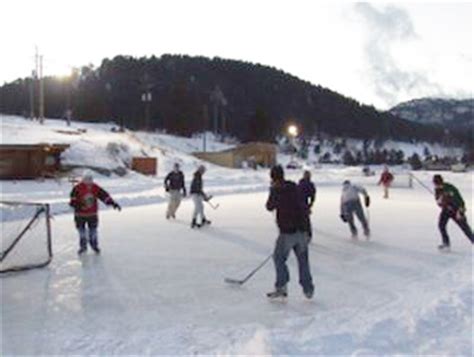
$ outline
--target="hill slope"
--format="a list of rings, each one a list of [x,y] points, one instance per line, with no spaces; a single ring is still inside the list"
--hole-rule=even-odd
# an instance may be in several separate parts
[[[404,119],[419,123],[428,124],[440,124],[449,128],[471,128],[473,123],[474,107],[474,99],[459,100],[435,98],[423,98],[407,102],[401,103],[389,110],[390,113]]]
[[[442,137],[442,129],[402,120],[391,114],[377,111],[374,107],[365,105],[325,88],[310,83],[271,67],[239,61],[215,58],[163,55],[162,57],[138,58],[122,56],[104,60],[99,68],[84,67],[68,81],[51,78],[46,78],[46,117],[61,117],[70,102],[76,120],[114,120],[132,128],[148,127],[165,129],[171,132],[187,135],[207,129],[231,134],[243,140],[271,140],[274,134],[281,133],[284,126],[291,120],[301,124],[303,134],[310,135],[322,133],[353,138],[439,141]],[[30,79],[21,79],[0,87],[0,112],[12,114],[27,113],[29,107],[28,94]],[[149,104],[149,121],[145,120],[145,104],[141,101],[143,93],[150,93],[152,98]]]

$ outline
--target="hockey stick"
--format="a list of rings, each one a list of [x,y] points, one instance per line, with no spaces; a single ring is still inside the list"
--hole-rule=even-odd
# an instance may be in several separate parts
[[[225,282],[231,284],[242,285],[247,281],[259,270],[272,258],[273,254],[272,252],[259,266],[258,266],[248,274],[245,278],[241,280],[228,278],[225,278]]]
[[[413,174],[410,175],[420,184],[420,185],[426,189],[429,193],[434,194],[433,190],[431,189],[427,186],[419,179]]]
[[[218,209],[219,205],[219,203],[218,203],[214,205],[209,201],[211,200],[206,200],[205,202],[215,210]]]

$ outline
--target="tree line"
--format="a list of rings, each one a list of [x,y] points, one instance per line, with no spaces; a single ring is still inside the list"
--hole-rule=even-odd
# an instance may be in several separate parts
[[[307,137],[326,135],[364,139],[439,142],[443,140],[443,128],[435,125],[424,125],[407,121],[317,85],[312,84],[275,68],[247,62],[218,58],[194,57],[178,55],[164,55],[160,57],[143,57],[117,56],[111,59],[104,59],[99,67],[85,66],[76,70],[68,78],[46,77],[44,81],[45,95],[45,113],[46,117],[61,118],[70,108],[74,120],[107,122],[112,121],[131,129],[162,130],[181,135],[188,135],[205,130],[211,130],[219,134],[233,136],[243,141],[273,141],[276,135],[281,134],[289,122],[297,123],[301,130],[301,135]],[[22,78],[0,87],[0,112],[7,114],[28,115],[31,78]],[[455,144],[466,144],[470,139],[458,133],[451,138]]]

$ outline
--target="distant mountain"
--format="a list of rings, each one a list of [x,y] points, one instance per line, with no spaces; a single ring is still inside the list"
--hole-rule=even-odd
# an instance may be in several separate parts
[[[448,128],[457,129],[468,128],[472,128],[473,124],[474,103],[473,99],[460,100],[433,98],[423,98],[401,103],[389,110],[390,113],[403,119],[418,123],[427,124],[438,124]]]
[[[176,55],[164,55],[160,57],[145,57],[117,56],[111,59],[104,59],[98,69],[90,66],[78,69],[69,80],[51,77],[45,78],[45,113],[47,117],[62,117],[68,107],[72,109],[73,119],[89,121],[115,121],[130,128],[164,129],[171,133],[186,135],[205,130],[232,135],[242,140],[272,140],[276,134],[281,134],[290,121],[300,125],[300,132],[306,137],[322,134],[339,137],[366,139],[379,141],[389,139],[405,141],[417,141],[440,142],[443,138],[443,128],[435,125],[426,125],[401,119],[391,113],[379,111],[372,106],[365,105],[326,88],[315,85],[272,67],[240,61],[217,58],[195,57]],[[29,111],[29,91],[38,85],[29,78],[25,78],[0,86],[0,113],[26,115]]]

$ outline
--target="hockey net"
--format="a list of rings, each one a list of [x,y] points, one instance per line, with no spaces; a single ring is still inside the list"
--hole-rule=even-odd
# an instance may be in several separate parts
[[[42,267],[48,265],[52,259],[51,231],[50,224],[50,209],[48,204],[4,201],[0,201],[1,244],[0,261],[0,273],[19,271]]]

